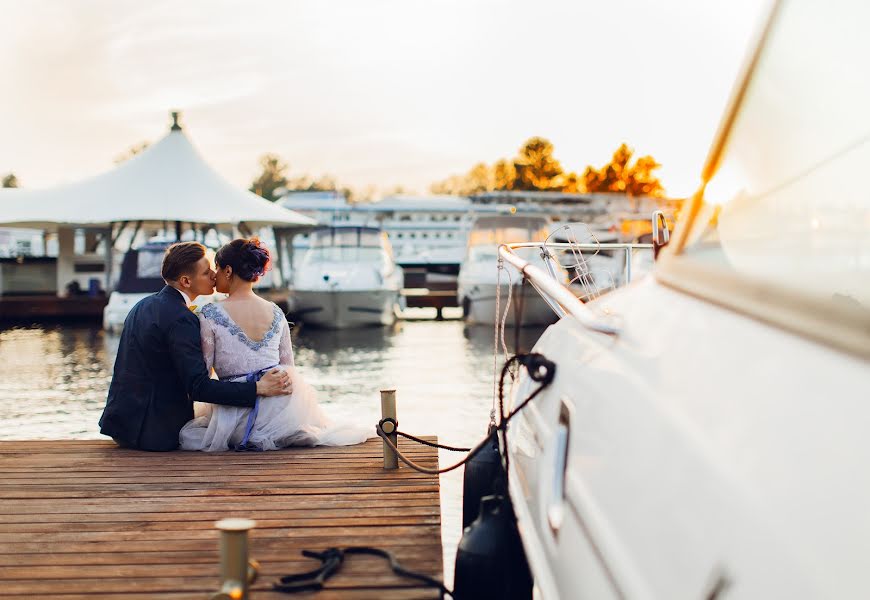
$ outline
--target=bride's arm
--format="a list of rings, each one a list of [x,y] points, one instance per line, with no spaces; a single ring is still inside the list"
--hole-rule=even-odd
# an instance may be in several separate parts
[[[203,355],[206,366],[207,373],[211,376],[215,360],[215,333],[208,319],[207,320],[201,313],[198,317],[200,321],[200,325],[201,343]]]
[[[281,337],[279,347],[279,363],[283,365],[295,366],[291,340],[290,335],[289,323],[284,319],[282,323]]]

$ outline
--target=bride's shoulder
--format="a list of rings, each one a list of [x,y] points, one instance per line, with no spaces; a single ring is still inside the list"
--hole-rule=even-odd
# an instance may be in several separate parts
[[[221,306],[222,301],[214,301],[204,305],[197,311],[200,320],[219,321],[224,318],[224,312]]]

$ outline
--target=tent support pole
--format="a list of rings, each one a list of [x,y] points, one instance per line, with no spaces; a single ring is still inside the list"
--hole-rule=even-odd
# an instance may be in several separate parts
[[[111,222],[105,236],[105,275],[106,279],[105,284],[105,292],[108,297],[112,290],[112,277],[113,255],[114,242],[118,239],[112,236],[115,223]],[[122,222],[118,236],[126,226],[126,222]]]
[[[141,220],[136,222],[136,225],[132,235],[128,249],[128,251],[131,250],[135,242],[136,237],[138,234],[140,230],[142,225],[142,221]]]
[[[127,221],[124,221],[119,224],[120,226],[115,234],[110,236],[111,241],[111,245],[114,247],[121,235],[127,226],[131,222]],[[114,227],[114,223],[110,227],[110,235]]]

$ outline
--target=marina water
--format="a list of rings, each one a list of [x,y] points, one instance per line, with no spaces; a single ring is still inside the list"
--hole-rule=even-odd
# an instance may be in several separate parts
[[[328,331],[302,327],[292,331],[296,365],[305,378],[318,390],[320,402],[332,418],[374,424],[380,419],[380,389],[396,387],[400,429],[415,434],[436,435],[444,444],[470,446],[484,436],[492,403],[493,383],[493,331],[491,327],[467,327],[460,321],[405,320],[393,327]],[[0,440],[33,439],[107,439],[99,434],[97,423],[104,406],[119,338],[95,326],[61,324],[0,329],[0,400],[5,411],[0,424]],[[461,531],[462,468],[441,476],[442,535],[444,547],[446,581],[452,581],[453,559]],[[543,328],[523,328],[520,344],[527,351],[542,332]],[[440,466],[450,465],[463,455],[440,450]],[[505,338],[511,352],[515,339],[511,329]]]

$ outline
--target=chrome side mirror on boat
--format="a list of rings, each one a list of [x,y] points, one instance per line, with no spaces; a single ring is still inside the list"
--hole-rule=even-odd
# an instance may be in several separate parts
[[[652,216],[652,239],[654,259],[658,256],[660,250],[668,244],[669,240],[669,231],[666,219],[662,210],[655,210]]]

